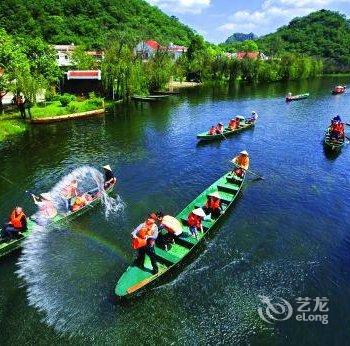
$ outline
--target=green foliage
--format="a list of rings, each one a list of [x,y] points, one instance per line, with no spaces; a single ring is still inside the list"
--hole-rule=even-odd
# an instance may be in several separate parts
[[[99,66],[96,66],[96,61],[93,56],[90,55],[86,53],[86,48],[83,46],[77,46],[74,50],[72,56],[72,62],[77,69],[80,70],[86,70],[95,69]]]
[[[325,61],[325,66],[328,71],[343,71],[350,70],[350,22],[345,16],[338,13],[327,10],[323,10],[312,13],[305,17],[293,19],[288,25],[278,29],[275,33],[267,35],[257,41],[262,51],[270,55],[280,56],[286,53],[291,53],[300,54],[317,58]],[[305,62],[305,69],[307,69],[307,62]],[[292,71],[291,75],[298,73]]]
[[[180,23],[176,17],[172,18],[166,15],[157,8],[141,0],[86,0],[81,2],[73,0],[39,0],[33,1],[17,0],[15,1],[0,1],[0,24],[8,33],[33,38],[39,37],[52,44],[65,44],[74,43],[78,45],[82,44],[88,48],[103,48],[110,39],[117,37],[124,43],[134,43],[143,39],[155,39],[162,43],[175,42],[173,43],[188,45],[193,35],[193,31],[188,27]]]
[[[62,107],[65,107],[73,101],[77,100],[75,99],[77,98],[73,95],[67,93],[63,93],[65,94],[59,96],[59,101]]]
[[[239,45],[239,50],[245,52],[258,52],[259,50],[258,46],[256,42],[251,40],[247,40],[243,42],[242,42],[240,46]]]

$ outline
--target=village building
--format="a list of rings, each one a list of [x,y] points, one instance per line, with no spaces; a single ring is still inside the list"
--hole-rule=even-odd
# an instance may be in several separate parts
[[[90,92],[94,92],[99,95],[102,93],[102,89],[101,72],[100,70],[71,70],[73,71],[68,71],[64,74],[64,78],[60,86],[60,91],[63,93],[69,93],[78,95],[83,96],[87,96]]]
[[[157,51],[167,51],[171,55],[174,60],[177,60],[182,54],[187,52],[188,48],[183,46],[177,45],[173,45],[175,44],[171,43],[167,46],[163,46],[158,43],[157,41],[153,40],[147,40],[149,41],[144,41],[139,43],[135,48],[135,51],[134,49],[136,55],[141,57],[143,61],[144,60],[147,60],[151,59],[155,55]]]

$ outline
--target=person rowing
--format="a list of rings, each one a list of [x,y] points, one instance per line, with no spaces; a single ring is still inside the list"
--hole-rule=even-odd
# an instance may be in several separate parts
[[[251,117],[246,120],[246,123],[249,124],[253,124],[257,121],[258,117],[258,114],[254,111],[251,113]]]
[[[105,177],[104,188],[107,189],[111,186],[116,183],[117,180],[110,166],[111,165],[105,165],[104,167],[103,165],[104,173]]]
[[[216,128],[214,125],[209,129],[208,134],[211,135],[215,135],[216,133]]]
[[[10,240],[14,238],[18,238],[21,234],[23,232],[27,230],[27,218],[23,210],[24,209],[20,207],[16,207],[12,212],[9,219],[8,223],[6,223],[3,227],[1,235],[3,239]]]
[[[344,124],[341,120],[340,116],[338,115],[332,119],[330,127],[330,135],[331,139],[336,139],[336,140],[344,138],[345,132],[345,128]]]
[[[222,208],[222,204],[219,193],[216,191],[208,195],[207,203],[206,204],[203,208],[204,211],[206,215],[211,215],[211,219],[215,219],[219,218],[223,211]]]
[[[198,231],[202,233],[204,232],[203,229],[202,222],[206,216],[205,211],[201,208],[197,208],[192,211],[189,215],[187,221],[191,235],[197,239],[198,239]]]
[[[145,259],[145,255],[148,255],[151,261],[152,267],[153,268],[152,273],[153,275],[157,274],[159,270],[158,267],[154,248],[155,242],[158,236],[158,226],[153,218],[148,218],[145,222],[140,224],[131,234],[132,238],[131,244],[133,249],[137,250],[137,257],[134,263],[143,270],[145,269],[144,265]]]
[[[174,217],[169,215],[164,216],[162,212],[159,212],[150,214],[150,218],[154,219],[156,223],[159,228],[159,233],[157,238],[156,243],[159,247],[163,248],[167,251],[171,249],[173,243],[175,243],[175,239],[182,234],[183,230],[183,226],[182,226],[181,222]]]
[[[46,219],[50,219],[54,218],[57,214],[57,210],[54,205],[51,194],[49,193],[43,193],[39,195],[41,196],[36,196],[32,194],[32,197],[34,201],[34,203],[38,206],[40,215]]]
[[[81,209],[93,201],[95,199],[88,193],[84,193],[83,195],[76,197],[72,206],[71,207],[71,211],[74,212],[75,212]]]
[[[236,156],[231,162],[237,167],[231,172],[239,177],[244,177],[244,176],[246,172],[249,168],[250,161],[248,152],[246,151],[241,151],[238,156]]]

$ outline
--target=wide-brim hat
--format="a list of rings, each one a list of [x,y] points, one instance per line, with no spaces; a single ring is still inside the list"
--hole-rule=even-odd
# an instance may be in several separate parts
[[[107,170],[112,171],[111,167],[109,166],[111,165],[106,165],[102,167]]]
[[[211,197],[212,197],[220,199],[221,198],[218,192],[216,191],[213,192],[208,195]]]
[[[198,208],[194,210],[193,213],[193,214],[203,218],[207,216],[206,215],[202,208]]]
[[[249,156],[249,153],[245,150],[243,151],[241,151],[240,154],[243,155]]]

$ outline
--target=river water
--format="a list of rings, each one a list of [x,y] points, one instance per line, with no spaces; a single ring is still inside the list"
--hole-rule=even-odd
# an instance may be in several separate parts
[[[322,137],[332,115],[340,114],[349,122],[350,93],[331,97],[330,90],[334,84],[350,82],[347,78],[339,79],[324,78],[311,81],[251,86],[241,84],[228,88],[205,88],[183,91],[180,96],[148,104],[120,105],[104,117],[31,128],[27,133],[0,144],[1,173],[15,183],[17,188],[0,179],[1,220],[5,220],[10,209],[17,204],[23,205],[29,215],[36,210],[22,190],[47,191],[61,178],[77,167],[88,165],[98,168],[107,162],[114,168],[118,178],[117,192],[125,207],[107,218],[101,206],[38,239],[38,245],[31,255],[31,272],[37,279],[29,283],[17,275],[20,252],[11,255],[0,262],[0,341],[2,345],[38,344],[42,345],[127,344],[238,344],[345,345],[350,337],[349,298],[350,266],[349,174],[350,148],[345,147],[339,156],[330,156],[323,150]],[[134,256],[129,244],[129,232],[151,211],[160,209],[171,214],[176,214],[204,189],[230,169],[229,160],[238,152],[245,149],[251,153],[251,169],[264,175],[265,180],[247,182],[241,197],[222,225],[201,248],[192,262],[163,285],[150,291],[127,304],[113,304],[112,294],[116,282]],[[197,145],[195,134],[237,114],[248,115],[253,109],[261,115],[255,129],[220,142]],[[328,324],[308,321],[296,321],[297,297],[328,298]],[[295,310],[290,319],[272,324],[265,323],[259,316],[258,309],[262,305],[259,296],[288,300]],[[310,99],[288,104],[284,103],[284,95],[290,90],[294,93],[310,91]]]

